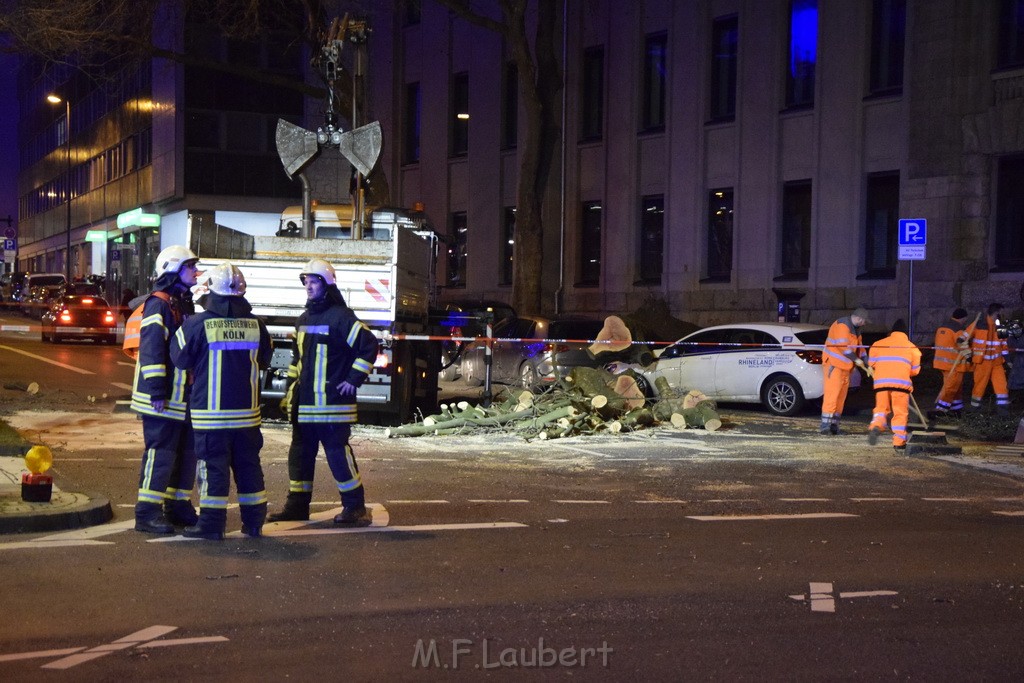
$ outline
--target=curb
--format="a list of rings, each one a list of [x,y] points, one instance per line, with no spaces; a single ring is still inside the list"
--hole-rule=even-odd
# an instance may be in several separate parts
[[[26,507],[24,512],[7,512],[0,515],[0,534],[13,534],[42,532],[75,529],[103,524],[111,520],[113,515],[109,500],[97,497],[89,497],[84,494],[69,494],[65,492],[55,492],[50,503],[23,503]],[[81,497],[85,499],[84,503],[80,501]]]

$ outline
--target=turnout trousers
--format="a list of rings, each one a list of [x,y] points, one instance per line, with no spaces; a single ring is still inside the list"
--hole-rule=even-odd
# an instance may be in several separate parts
[[[894,446],[906,445],[907,437],[907,427],[910,396],[908,392],[891,390],[878,390],[870,428],[876,428],[883,431],[889,429],[888,420],[889,413],[892,413],[891,427],[893,434],[892,442]]]
[[[190,420],[180,421],[142,415],[145,448],[140,475],[137,502],[143,509],[150,508],[150,504],[161,505],[166,501],[189,501],[196,477],[196,457],[193,432]]]
[[[232,472],[234,476],[242,522],[245,527],[258,528],[262,526],[266,516],[267,497],[259,454],[263,444],[263,438],[259,427],[246,427],[211,430],[200,430],[195,432],[195,442],[199,465],[198,476],[200,487],[200,510],[198,526],[205,531],[224,531]]]
[[[300,423],[294,426],[292,442],[289,451],[289,493],[312,493],[316,458],[321,442],[327,459],[344,507],[365,505],[365,495],[356,461],[349,442],[352,425],[345,423]]]

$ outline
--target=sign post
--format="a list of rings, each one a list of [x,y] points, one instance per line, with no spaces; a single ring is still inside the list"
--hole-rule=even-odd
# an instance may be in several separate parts
[[[913,332],[913,263],[917,260],[925,260],[926,256],[927,232],[927,220],[923,218],[898,219],[898,261],[909,261],[908,336],[912,336]]]

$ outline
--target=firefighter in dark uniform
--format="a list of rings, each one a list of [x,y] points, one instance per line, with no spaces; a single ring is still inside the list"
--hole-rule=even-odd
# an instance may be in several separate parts
[[[151,293],[133,302],[136,307],[144,303],[130,408],[141,415],[145,445],[135,509],[136,530],[148,533],[173,533],[174,525],[186,526],[196,523],[196,513],[190,499],[196,473],[196,462],[191,425],[187,413],[188,384],[186,372],[173,368],[169,354],[170,340],[193,309],[189,289],[197,283],[197,256],[184,246],[176,245],[162,250],[157,258],[155,284]]]
[[[195,376],[190,405],[195,437],[195,447],[199,462],[200,511],[197,523],[183,530],[185,537],[215,540],[223,539],[232,471],[235,480],[244,534],[259,538],[266,515],[267,499],[259,453],[263,444],[259,399],[259,371],[269,366],[272,350],[269,334],[264,323],[252,314],[251,307],[244,297],[246,283],[241,271],[230,263],[223,263],[207,272],[209,292],[204,301],[205,311],[186,320],[172,340],[171,357],[176,367],[191,370]]]
[[[289,452],[289,493],[283,511],[270,516],[270,521],[305,520],[309,518],[316,458],[321,442],[340,495],[343,510],[333,519],[336,524],[365,524],[368,520],[364,490],[355,458],[349,443],[351,425],[357,421],[356,391],[370,373],[378,351],[378,340],[347,305],[337,286],[335,269],[323,259],[312,259],[305,267],[300,277],[307,292],[306,309],[297,321],[295,348],[289,374],[295,378],[285,403],[294,426],[292,443]]]

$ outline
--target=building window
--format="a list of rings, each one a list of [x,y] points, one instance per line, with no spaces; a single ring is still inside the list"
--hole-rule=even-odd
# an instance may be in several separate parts
[[[868,174],[866,190],[865,231],[865,275],[872,277],[895,277],[897,232],[899,212],[900,178],[898,172]]]
[[[464,288],[466,284],[467,238],[467,212],[453,212],[450,218],[450,224],[447,266],[447,286],[454,288]]]
[[[601,263],[601,241],[602,207],[601,202],[592,202],[582,203],[580,243],[580,261],[579,265],[580,275],[578,284],[584,286],[596,286],[600,283]]]
[[[662,33],[648,35],[645,40],[645,50],[643,64],[643,93],[641,131],[660,130],[664,128],[665,116],[665,101],[667,61],[667,34]]]
[[[641,229],[639,251],[639,279],[642,284],[659,284],[661,280],[663,267],[664,231],[664,200],[663,195],[652,195],[643,197],[641,203],[641,216],[640,223]]]
[[[892,94],[901,92],[903,83],[905,34],[906,26],[906,0],[874,0],[872,14],[872,32],[870,78],[869,87],[871,94]]]
[[[505,65],[503,76],[503,107],[502,130],[502,143],[504,149],[511,149],[517,147],[518,131],[518,66],[514,63],[510,62]]]
[[[499,256],[500,262],[499,285],[511,285],[513,281],[514,252],[515,238],[516,207],[505,207],[503,213],[503,232]]]
[[[582,141],[601,140],[603,133],[604,68],[604,46],[596,46],[585,49],[582,68],[582,92],[580,114],[580,137]]]
[[[781,237],[781,278],[786,279],[807,279],[810,262],[812,203],[812,185],[810,179],[784,183],[783,192]]]
[[[421,0],[404,0],[404,11],[403,16],[405,26],[420,25],[421,17]]]
[[[712,120],[731,119],[735,114],[738,43],[738,19],[735,15],[714,20],[712,30],[711,79],[710,106],[710,116]]]
[[[420,162],[420,137],[421,115],[420,84],[417,82],[406,84],[405,91],[403,122],[403,163],[410,164]]]
[[[790,0],[790,27],[787,72],[786,107],[806,107],[814,105],[814,97],[818,15],[817,0]]]
[[[1024,270],[1024,155],[1001,158],[998,163],[998,173],[996,205],[995,245],[996,249],[995,264],[997,268],[1016,270]]]
[[[1010,68],[1024,66],[1024,0],[1001,0],[1000,12],[997,68]]]
[[[468,153],[469,135],[469,75],[465,72],[453,75],[451,97],[450,155],[454,157],[464,156]]]
[[[707,277],[712,280],[727,281],[731,278],[733,243],[733,211],[734,193],[732,187],[709,190],[708,199],[707,242]]]

